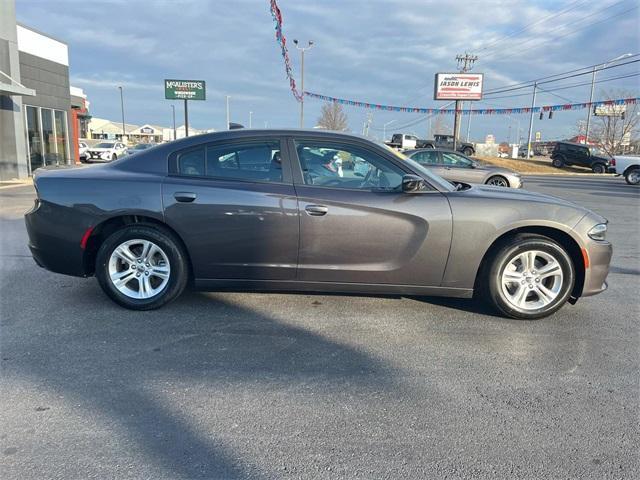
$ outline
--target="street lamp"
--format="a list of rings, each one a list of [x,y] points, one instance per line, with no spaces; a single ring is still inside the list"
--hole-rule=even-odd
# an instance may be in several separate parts
[[[230,129],[230,114],[229,101],[231,97],[228,95],[226,95],[226,128],[229,129]]]
[[[172,111],[173,127],[173,140],[176,140],[176,129],[175,110],[175,105],[171,104]]]
[[[294,39],[293,41],[296,47],[301,53],[301,84],[300,88],[301,92],[300,107],[300,128],[304,128],[304,57],[305,51],[311,49],[314,44],[314,41],[308,41],[306,47],[300,47],[297,39]]]
[[[121,104],[122,124],[122,140],[124,143],[124,138],[126,134],[125,127],[124,105],[123,98],[123,88],[122,86],[118,86],[119,90],[120,90]]]
[[[590,124],[590,122],[592,111],[592,106],[594,90],[595,79],[598,67],[605,68],[609,64],[627,57],[632,56],[632,53],[625,53],[602,64],[593,67],[591,85],[588,113],[586,125],[585,136],[585,144],[588,144]]]
[[[252,118],[253,112],[251,111],[249,111],[249,128],[252,128]]]
[[[391,120],[383,125],[383,141],[386,141],[386,127],[391,124],[397,121],[395,120]]]

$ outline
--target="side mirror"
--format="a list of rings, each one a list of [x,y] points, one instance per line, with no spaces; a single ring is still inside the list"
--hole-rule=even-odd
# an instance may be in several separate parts
[[[409,174],[402,176],[402,191],[405,193],[416,193],[428,190],[424,180],[424,179],[416,175]]]

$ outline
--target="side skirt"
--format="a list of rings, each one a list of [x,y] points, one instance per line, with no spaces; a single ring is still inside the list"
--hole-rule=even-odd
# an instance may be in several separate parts
[[[194,284],[196,289],[206,291],[237,291],[292,292],[335,293],[359,294],[438,296],[461,298],[473,298],[473,289],[442,287],[434,287],[407,285],[381,284],[351,283],[313,282],[302,281],[225,279],[195,279]]]

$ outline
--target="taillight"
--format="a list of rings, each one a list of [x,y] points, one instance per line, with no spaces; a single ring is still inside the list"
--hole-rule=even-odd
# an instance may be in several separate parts
[[[612,166],[616,166],[616,162],[615,158],[612,158],[610,162],[611,167]]]

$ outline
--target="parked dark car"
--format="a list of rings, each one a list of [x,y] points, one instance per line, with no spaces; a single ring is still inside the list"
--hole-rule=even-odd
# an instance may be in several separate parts
[[[515,188],[522,188],[522,179],[520,174],[510,169],[481,163],[460,153],[444,149],[418,149],[402,152],[408,157],[440,176],[451,182],[464,183],[475,183]]]
[[[36,263],[54,272],[85,277],[94,275],[108,296],[123,307],[141,310],[157,308],[176,298],[189,282],[199,289],[300,291],[473,297],[484,299],[504,315],[533,320],[553,313],[567,302],[605,290],[612,246],[605,239],[607,220],[588,210],[560,199],[524,191],[488,186],[454,186],[394,150],[356,136],[312,130],[234,130],[185,138],[102,165],[74,169],[37,171],[34,181],[37,197],[33,209],[25,215],[30,248]]]
[[[571,142],[557,142],[551,155],[552,165],[557,168],[561,168],[565,166],[577,165],[591,168],[594,173],[606,173],[610,167],[610,159],[604,155],[597,149],[584,144],[580,144]]]
[[[126,152],[124,153],[127,155],[131,155],[139,153],[155,146],[157,145],[153,143],[139,143],[131,147],[127,148]]]

